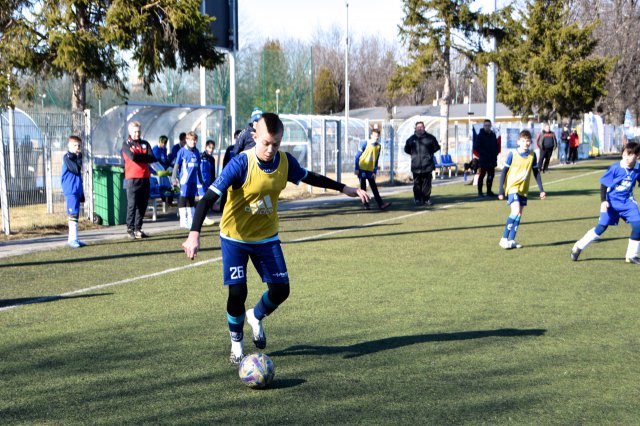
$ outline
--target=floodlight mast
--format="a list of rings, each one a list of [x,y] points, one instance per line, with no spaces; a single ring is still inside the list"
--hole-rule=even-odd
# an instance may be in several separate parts
[[[345,150],[348,146],[349,120],[349,87],[348,64],[349,42],[349,5],[348,1],[345,1],[346,9],[346,27],[345,50],[345,115],[344,138],[344,142]],[[340,147],[338,143],[337,150],[336,175],[336,180],[341,181],[341,160]]]
[[[493,61],[487,65],[487,94],[486,117],[488,119],[495,124],[496,91],[496,65]],[[496,50],[496,40],[493,36],[490,41],[490,51],[495,52]],[[493,8],[492,12],[497,11],[497,0],[493,0]]]

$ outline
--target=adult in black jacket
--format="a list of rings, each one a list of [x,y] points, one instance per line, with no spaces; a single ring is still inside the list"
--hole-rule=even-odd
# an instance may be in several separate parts
[[[478,196],[483,197],[483,181],[486,174],[486,195],[493,196],[494,194],[491,189],[495,174],[495,169],[497,165],[497,157],[500,152],[500,148],[496,135],[492,129],[492,124],[491,120],[486,119],[483,124],[483,128],[473,139],[473,153],[478,159],[479,174],[478,181]]]
[[[415,133],[411,137],[407,139],[404,149],[405,153],[411,155],[411,169],[413,176],[414,186],[413,184],[414,199],[415,205],[432,205],[431,197],[432,179],[432,174],[435,169],[434,153],[440,150],[440,146],[434,136],[426,132],[424,124],[421,120],[415,123]]]
[[[548,167],[553,151],[557,146],[557,140],[554,132],[551,131],[549,124],[544,124],[543,132],[538,135],[537,140],[537,144],[540,151],[540,156],[539,161],[538,168],[541,172],[545,173],[548,171]]]
[[[248,127],[241,132],[236,140],[233,150],[233,156],[235,156],[242,152],[255,146],[255,142],[253,136],[255,132],[255,127],[262,116],[263,112],[259,108],[255,108],[252,113],[251,117],[251,121],[248,125]]]

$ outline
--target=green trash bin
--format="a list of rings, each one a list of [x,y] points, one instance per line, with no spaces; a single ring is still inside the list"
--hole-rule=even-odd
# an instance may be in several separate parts
[[[124,174],[124,168],[120,166],[110,165],[95,165],[93,177],[94,205],[94,213],[102,219],[103,225],[120,225],[126,223],[127,203],[126,189],[123,184]]]

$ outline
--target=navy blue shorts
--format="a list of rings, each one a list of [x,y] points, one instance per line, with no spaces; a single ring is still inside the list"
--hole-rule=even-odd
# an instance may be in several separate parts
[[[65,195],[66,201],[66,207],[67,215],[72,216],[78,215],[79,213],[80,201],[80,197],[79,197],[75,195]]]
[[[249,257],[264,282],[268,284],[289,284],[289,278],[288,273],[281,246],[280,241],[273,241],[265,243],[255,244],[243,243],[221,238],[221,246],[223,265],[224,285],[233,285],[246,283],[247,267]]]
[[[513,203],[514,202],[519,202],[521,206],[526,206],[527,204],[527,197],[520,195],[517,193],[512,193],[514,194],[509,194],[507,198],[507,205],[509,205]]]

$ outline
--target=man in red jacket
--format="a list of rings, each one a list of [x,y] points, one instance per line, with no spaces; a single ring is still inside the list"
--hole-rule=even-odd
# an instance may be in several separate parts
[[[139,122],[135,121],[128,124],[129,138],[122,144],[122,153],[125,165],[125,177],[127,192],[127,216],[126,220],[128,237],[131,239],[140,239],[148,236],[142,230],[143,219],[148,205],[150,190],[150,169],[149,164],[157,161],[153,153],[152,148],[148,142],[140,139],[141,131],[141,127]]]

